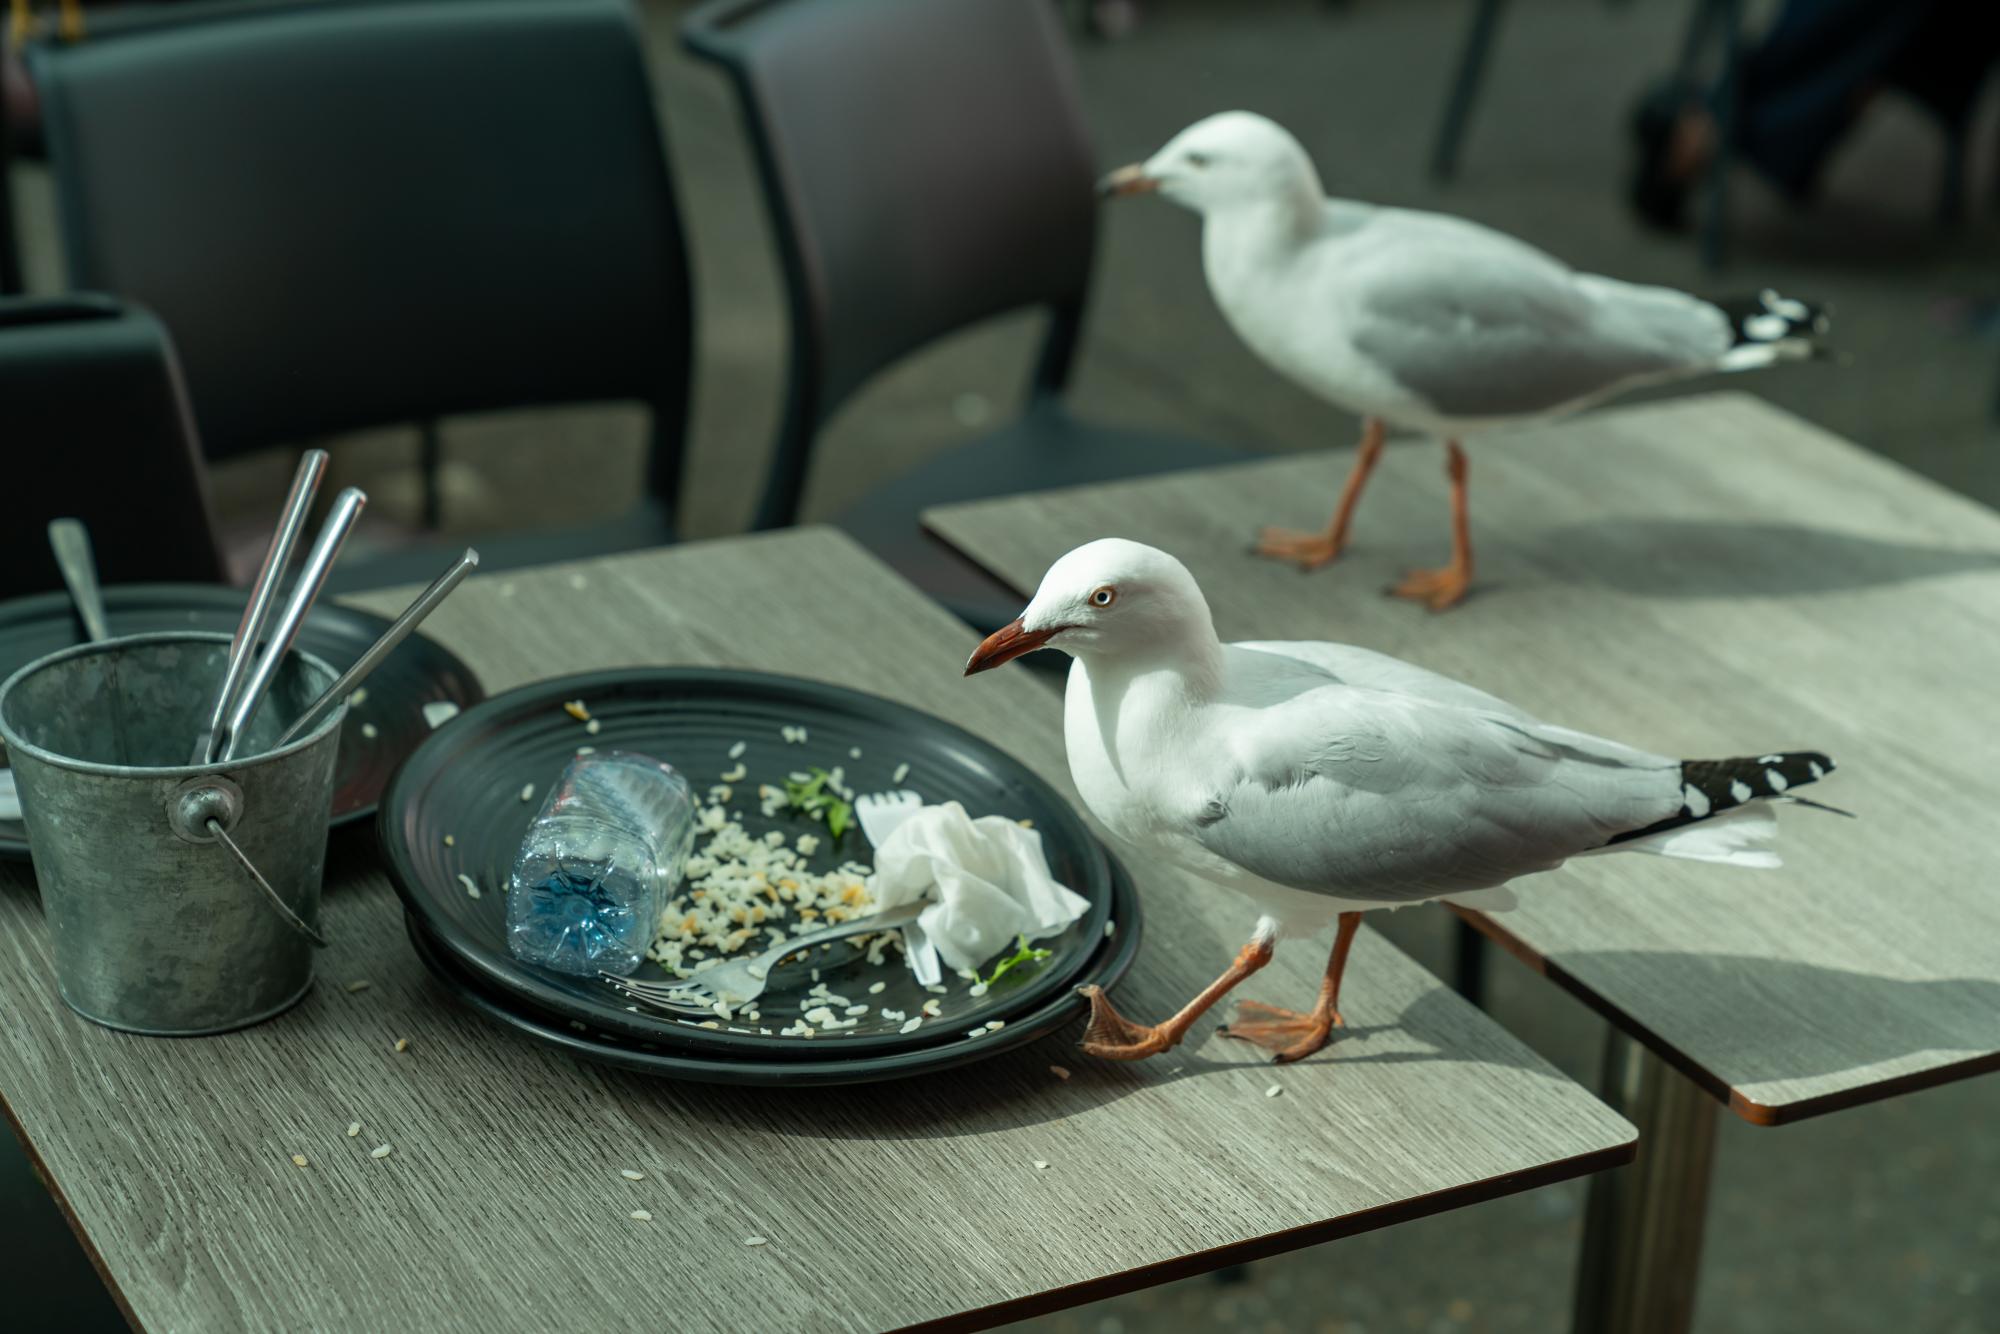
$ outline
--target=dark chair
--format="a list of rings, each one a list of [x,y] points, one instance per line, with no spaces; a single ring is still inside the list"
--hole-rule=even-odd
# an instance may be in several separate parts
[[[624,0],[308,0],[305,4],[187,4],[101,26],[82,44],[31,47],[72,284],[143,301],[173,330],[206,448],[211,458],[361,428],[526,405],[636,399],[652,408],[652,446],[643,504],[624,518],[567,532],[538,531],[478,542],[488,569],[670,542],[682,458],[692,351],[689,277],[680,223],[636,26]],[[431,551],[373,565],[376,578],[429,577],[439,557]]]
[[[63,587],[44,532],[49,519],[69,515],[83,519],[90,529],[101,576],[106,583],[172,581],[223,582],[226,571],[211,517],[204,471],[169,337],[158,319],[107,297],[83,294],[61,298],[0,298],[0,440],[8,476],[7,513],[0,525],[0,598]]]
[[[1014,616],[1021,601],[924,536],[919,515],[929,505],[1244,459],[1245,453],[1205,442],[1098,426],[1070,416],[1061,400],[1073,359],[1093,257],[1096,166],[1054,8],[1044,0],[726,0],[694,10],[681,29],[688,48],[727,70],[740,97],[777,237],[792,316],[788,399],[757,524],[763,528],[796,521],[815,439],[835,412],[872,376],[935,338],[1004,312],[1040,306],[1050,321],[1021,415],[994,433],[951,449],[872,493],[834,521],[972,624],[988,628]]]

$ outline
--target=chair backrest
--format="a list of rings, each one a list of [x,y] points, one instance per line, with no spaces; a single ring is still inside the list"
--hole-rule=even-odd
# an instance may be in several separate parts
[[[1066,376],[1090,271],[1094,238],[1094,160],[1068,55],[1050,0],[721,0],[690,13],[681,30],[690,50],[726,68],[739,95],[773,220],[788,289],[793,341],[788,403],[760,527],[795,518],[813,435],[849,394],[891,362],[934,338],[993,315],[1029,306],[1048,306],[1055,314],[1034,388],[1057,392]]]
[[[176,581],[223,582],[227,574],[212,520],[203,464],[167,332],[153,316],[105,297],[0,298],[0,440],[5,442],[7,513],[0,525],[0,598],[62,587],[45,532],[49,519],[73,515],[89,525],[101,577],[107,583]]]
[[[637,399],[655,407],[654,489],[668,496],[678,475],[691,355],[690,281],[680,222],[635,22],[623,0],[310,0],[287,5],[184,5],[113,26],[81,43],[33,47],[71,282],[145,302],[174,332],[207,448],[216,456],[320,434],[468,411],[590,400]]]

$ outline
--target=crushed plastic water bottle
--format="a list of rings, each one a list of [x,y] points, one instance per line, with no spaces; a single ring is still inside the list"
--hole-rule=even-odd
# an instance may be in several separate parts
[[[575,756],[545,800],[525,838],[512,871],[508,905],[508,946],[518,960],[567,973],[591,975],[601,970],[626,976],[637,968],[653,940],[660,913],[678,883],[693,840],[697,803],[687,781],[670,765],[638,753],[611,751]]]

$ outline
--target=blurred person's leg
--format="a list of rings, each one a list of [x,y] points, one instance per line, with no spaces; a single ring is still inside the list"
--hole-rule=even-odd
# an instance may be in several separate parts
[[[1827,160],[1873,95],[1893,83],[1947,117],[1966,114],[2000,48],[2000,7],[1991,0],[1787,0],[1769,30],[1745,52],[1739,71],[1733,147],[1790,199],[1809,199]],[[1642,217],[1664,226],[1680,226],[1687,196],[1718,149],[1713,96],[1680,84],[1654,90],[1641,105],[1634,121],[1642,155],[1631,198]]]

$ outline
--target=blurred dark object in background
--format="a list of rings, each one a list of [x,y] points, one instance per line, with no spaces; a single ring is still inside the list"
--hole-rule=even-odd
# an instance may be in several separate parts
[[[1643,219],[1671,229],[1684,225],[1688,195],[1720,153],[1737,153],[1785,196],[1798,204],[1811,201],[1828,160],[1872,100],[1887,88],[1905,93],[1937,118],[1948,140],[1947,177],[1939,211],[1952,221],[1963,208],[1964,150],[1978,96],[2000,53],[2000,5],[1991,0],[1786,0],[1770,28],[1705,90],[1677,77],[1648,94],[1633,116],[1640,154],[1631,201]]]
[[[645,495],[628,515],[573,532],[535,532],[480,543],[490,569],[661,544],[673,539],[692,357],[690,286],[680,221],[634,17],[620,0],[528,5],[497,0],[312,0],[278,6],[202,3],[120,15],[81,43],[31,45],[28,64],[41,99],[70,283],[142,301],[163,319],[179,347],[204,447],[214,459],[366,427],[533,404],[637,400],[652,410],[653,438]],[[344,562],[343,580],[388,582],[405,572],[393,563]],[[401,561],[417,579],[435,573],[436,553],[424,548]]]
[[[4,404],[8,511],[0,529],[0,599],[63,587],[44,529],[51,518],[73,515],[87,523],[104,582],[223,582],[224,566],[211,515],[205,475],[168,333],[152,315],[101,295],[81,294],[65,297],[0,299],[0,404]]]
[[[1014,618],[1019,598],[924,536],[920,513],[930,505],[1241,460],[1238,449],[1167,434],[1098,426],[1071,415],[1061,401],[1071,373],[1093,261],[1096,163],[1054,5],[1005,0],[845,0],[841,3],[723,0],[690,13],[681,30],[690,50],[727,70],[738,93],[780,250],[791,320],[787,402],[756,527],[795,523],[816,443],[826,422],[868,381],[916,349],[992,316],[1032,307],[1048,311],[1049,324],[1021,415],[1001,429],[951,448],[877,488],[833,521],[970,624],[989,630]]]

